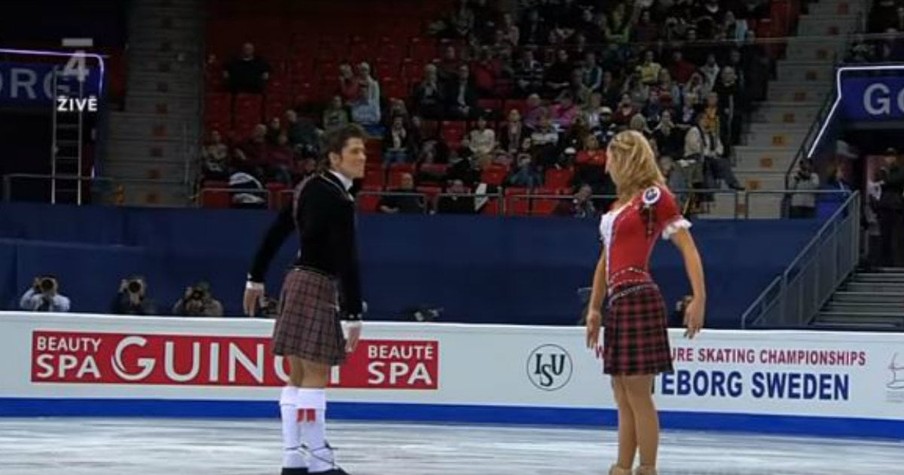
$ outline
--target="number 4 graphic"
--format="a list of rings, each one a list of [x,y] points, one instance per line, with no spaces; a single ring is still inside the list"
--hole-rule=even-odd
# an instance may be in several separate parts
[[[63,70],[63,76],[67,77],[71,77],[75,76],[79,82],[84,82],[90,71],[86,68],[85,55],[85,51],[81,50],[76,50],[71,56]]]

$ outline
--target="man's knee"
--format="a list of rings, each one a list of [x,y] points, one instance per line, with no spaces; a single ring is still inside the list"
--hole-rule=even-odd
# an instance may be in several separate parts
[[[331,371],[331,366],[306,360],[302,360],[303,372],[303,387],[325,387],[329,382]]]

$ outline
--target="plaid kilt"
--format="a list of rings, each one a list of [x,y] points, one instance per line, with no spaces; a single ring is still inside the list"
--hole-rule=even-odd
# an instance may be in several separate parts
[[[294,356],[310,361],[333,366],[342,364],[346,358],[346,341],[342,330],[339,316],[338,291],[338,283],[336,279],[312,269],[296,267],[289,271],[284,281],[280,300],[278,317],[275,324],[272,345],[273,354],[284,356]]]
[[[610,297],[603,319],[604,329],[603,345],[604,373],[612,375],[646,375],[673,371],[667,327],[667,311],[660,289],[653,283],[644,283],[633,286],[621,288]]]

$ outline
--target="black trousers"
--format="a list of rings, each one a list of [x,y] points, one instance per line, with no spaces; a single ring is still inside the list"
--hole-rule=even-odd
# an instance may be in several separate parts
[[[883,266],[892,267],[904,267],[904,209],[895,209],[883,208],[878,210],[878,221],[880,229],[880,246],[881,262]]]

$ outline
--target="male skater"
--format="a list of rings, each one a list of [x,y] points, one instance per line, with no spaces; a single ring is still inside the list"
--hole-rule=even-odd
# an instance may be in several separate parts
[[[282,210],[257,252],[248,279],[244,296],[244,310],[250,317],[255,314],[257,304],[264,294],[264,278],[270,262],[293,229],[298,229],[300,237],[300,251],[294,265],[286,275],[281,293],[279,314],[275,324],[272,347],[274,354],[288,358],[290,365],[290,384],[282,389],[280,403],[284,449],[282,475],[318,474],[329,475],[349,475],[335,464],[333,452],[325,439],[325,393],[332,367],[344,363],[347,354],[354,351],[361,334],[362,299],[355,231],[355,202],[349,191],[354,179],[364,177],[366,157],[363,131],[358,125],[349,125],[329,134],[319,172],[299,184],[295,191],[293,205]],[[347,320],[347,341],[339,320]],[[307,464],[302,449],[309,455]]]

